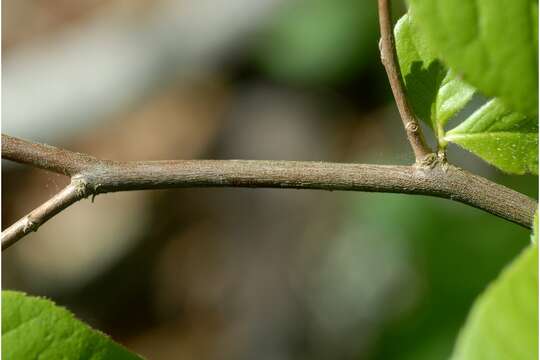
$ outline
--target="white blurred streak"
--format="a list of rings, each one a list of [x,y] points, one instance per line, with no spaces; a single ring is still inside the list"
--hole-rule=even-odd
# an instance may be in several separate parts
[[[3,89],[2,132],[29,139],[51,142],[85,129],[115,113],[125,110],[145,97],[151,89],[163,85],[178,75],[188,78],[198,72],[207,72],[225,58],[233,47],[250,35],[284,0],[192,0],[180,1],[168,0],[155,9],[144,21],[124,18],[110,9],[105,13],[94,16],[92,20],[45,39],[13,49],[3,62]]]

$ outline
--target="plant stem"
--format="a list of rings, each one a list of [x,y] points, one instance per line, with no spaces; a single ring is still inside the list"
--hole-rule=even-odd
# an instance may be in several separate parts
[[[421,128],[407,99],[396,52],[393,31],[389,0],[378,0],[379,21],[380,27],[381,37],[379,45],[381,56],[381,60],[385,68],[392,91],[409,141],[414,153],[417,165],[423,163],[427,160],[431,161],[436,157],[432,156],[433,151],[427,145],[424,140]]]
[[[430,166],[374,165],[314,162],[238,160],[196,160],[136,161],[122,162],[98,159],[90,156],[2,135],[2,157],[11,160],[54,172],[71,176],[73,182],[58,194],[2,233],[2,251],[58,213],[82,198],[103,193],[134,190],[198,187],[288,188],[398,193],[427,195],[454,200],[480,209],[528,228],[532,227],[533,216],[537,206],[534,200],[520,193],[451,165],[435,163]]]
[[[78,201],[87,196],[84,191],[85,187],[80,180],[75,179],[66,187],[50,199],[22,218],[1,233],[2,251],[6,249],[31,232],[36,231],[44,223],[66,208]]]

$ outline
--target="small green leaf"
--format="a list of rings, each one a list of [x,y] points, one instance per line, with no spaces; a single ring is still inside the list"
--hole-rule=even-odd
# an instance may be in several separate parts
[[[32,359],[48,360],[63,359],[94,360],[116,359],[121,360],[139,360],[143,358],[131,353],[100,332],[93,330],[88,326],[75,318],[70,312],[63,308],[57,306],[52,302],[43,298],[31,297],[19,292],[11,291],[2,291],[2,358],[15,360]]]
[[[455,74],[453,71],[449,70],[442,82],[436,101],[436,117],[438,124],[444,126],[456,113],[464,108],[471,99],[475,92],[474,88],[466,84],[460,79]]]
[[[447,121],[464,107],[470,100],[474,93],[474,89],[462,81],[452,72],[447,70],[445,66],[437,59],[421,34],[414,25],[414,21],[409,15],[404,15],[397,23],[395,27],[396,48],[408,99],[416,115],[432,127],[439,138],[445,134],[443,128]]]
[[[529,173],[538,174],[538,122],[536,118],[528,118],[523,115],[512,111],[498,100],[494,99],[483,106],[457,127],[447,132],[444,138],[445,141],[453,142],[474,153],[489,163],[508,173],[519,174]]]
[[[475,302],[466,323],[459,336],[451,360],[527,360],[538,359],[538,246],[531,245],[515,260],[502,273]]]
[[[538,0],[477,0],[473,1],[453,0],[410,0],[410,13],[419,29],[426,38],[430,46],[445,64],[463,76],[464,80],[474,86],[486,96],[499,98],[513,109],[529,116],[536,116],[538,112],[538,54],[537,50]]]

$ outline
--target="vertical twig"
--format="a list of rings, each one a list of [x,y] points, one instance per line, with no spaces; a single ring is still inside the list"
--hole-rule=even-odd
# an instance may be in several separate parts
[[[408,103],[397,58],[393,33],[393,28],[389,0],[378,0],[379,18],[381,37],[379,45],[381,54],[381,60],[385,68],[398,109],[406,131],[407,137],[412,148],[418,164],[425,162],[433,152],[427,145],[424,140],[421,129],[409,103]]]

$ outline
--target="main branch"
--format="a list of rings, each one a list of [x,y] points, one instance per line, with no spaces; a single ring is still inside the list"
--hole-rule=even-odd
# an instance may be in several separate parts
[[[456,167],[445,164],[436,163],[432,166],[396,166],[290,161],[220,160],[190,160],[122,162],[98,159],[90,156],[2,135],[2,158],[11,160],[54,172],[71,176],[71,184],[50,200],[1,233],[3,250],[73,203],[83,198],[103,193],[134,190],[198,187],[233,187],[310,189],[402,193],[426,195],[450,199],[478,208],[530,229],[537,204],[534,200],[522,194]]]

